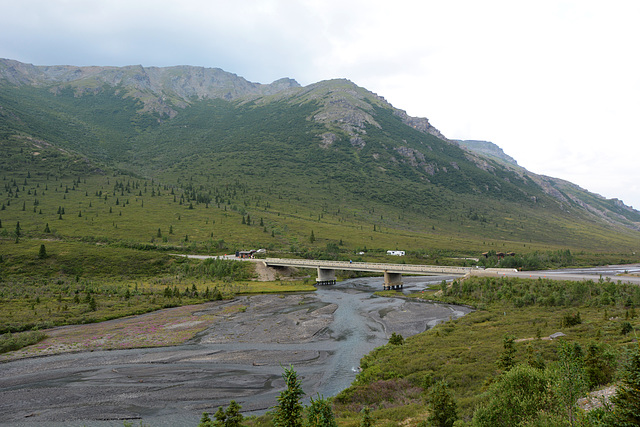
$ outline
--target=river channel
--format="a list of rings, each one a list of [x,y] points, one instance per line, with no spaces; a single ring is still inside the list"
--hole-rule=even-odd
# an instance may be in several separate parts
[[[293,366],[301,379],[306,396],[333,396],[351,384],[357,374],[360,358],[377,347],[386,344],[391,333],[395,332],[407,337],[424,331],[443,321],[462,316],[471,310],[464,307],[373,296],[373,292],[382,288],[382,278],[359,278],[320,288],[314,293],[282,295],[257,295],[240,297],[246,310],[215,324],[184,345],[160,348],[85,352],[26,359],[0,364],[0,424],[19,426],[122,426],[124,420],[151,426],[196,426],[203,411],[213,412],[233,399],[241,403],[243,414],[261,413],[276,404],[276,398],[285,385],[282,379],[283,367]],[[405,277],[405,292],[420,291],[432,283],[439,283],[444,277]],[[203,305],[202,314],[217,307],[213,305]]]

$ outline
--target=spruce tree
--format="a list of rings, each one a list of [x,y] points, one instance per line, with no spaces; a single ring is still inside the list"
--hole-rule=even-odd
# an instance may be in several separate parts
[[[41,244],[38,255],[39,259],[43,259],[47,258],[47,256],[46,249],[44,244]]]
[[[498,360],[496,362],[497,367],[507,373],[515,364],[515,357],[516,351],[514,342],[516,337],[510,336],[505,336],[503,340],[503,347],[504,349]]]
[[[640,347],[635,346],[630,355],[623,369],[622,376],[622,383],[618,388],[611,401],[614,404],[612,421],[608,425],[621,427],[636,426],[640,425]]]
[[[287,388],[281,392],[277,399],[278,404],[275,408],[274,419],[274,426],[279,427],[302,427],[302,415],[303,407],[299,399],[304,395],[301,387],[301,383],[298,378],[293,366],[284,369],[283,377]]]
[[[320,396],[315,400],[311,397],[311,404],[307,409],[307,427],[337,427],[337,425],[330,402]]]
[[[207,412],[204,412],[202,416],[198,425],[198,427],[213,427],[213,423]]]
[[[215,414],[214,413],[215,422],[212,423],[212,426],[224,426],[226,422],[226,414],[223,408],[224,407],[219,407]]]
[[[243,416],[240,412],[241,407],[235,400],[231,400],[230,403],[225,412],[226,420],[224,424],[225,427],[240,427],[242,424]]]

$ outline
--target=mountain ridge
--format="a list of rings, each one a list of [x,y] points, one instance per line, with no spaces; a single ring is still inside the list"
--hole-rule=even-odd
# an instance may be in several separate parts
[[[301,209],[327,211],[328,206],[351,211],[373,224],[423,233],[437,226],[456,234],[515,239],[560,242],[562,236],[577,245],[583,238],[567,234],[567,223],[578,221],[581,233],[599,241],[609,231],[617,234],[640,229],[640,213],[618,201],[603,198],[577,187],[538,176],[503,158],[465,148],[461,142],[449,140],[425,118],[411,117],[378,95],[345,79],[328,80],[301,87],[294,79],[279,79],[268,85],[253,83],[226,71],[196,67],[108,67],[36,66],[0,59],[0,138],[44,141],[63,150],[71,150],[91,161],[180,186],[191,180],[201,200],[209,200],[216,190],[212,182],[245,188],[244,209],[236,205],[235,212],[246,211],[250,200],[270,200],[266,206],[278,206],[280,214]],[[280,188],[280,200],[288,199],[287,204],[273,199],[274,187]]]
[[[628,212],[638,212],[632,206],[628,206],[622,201],[616,198],[610,199],[592,192],[566,180],[534,173],[518,165],[517,161],[507,154],[499,147],[493,143],[488,141],[468,140],[464,141],[458,141],[463,147],[480,155],[494,159],[501,163],[506,167],[523,174],[527,174],[532,177],[545,192],[563,202],[569,202],[568,198],[573,202],[579,204],[586,209],[590,210],[603,218],[607,216],[605,210],[593,206],[576,195],[580,193],[587,193],[600,203],[605,203],[609,202]]]

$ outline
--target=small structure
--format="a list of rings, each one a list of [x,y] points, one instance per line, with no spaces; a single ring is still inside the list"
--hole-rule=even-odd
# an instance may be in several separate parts
[[[253,256],[256,252],[255,250],[252,250],[248,251],[236,251],[236,257],[239,258],[252,258]]]
[[[398,256],[405,256],[405,251],[393,250],[388,250],[387,253],[387,255]]]

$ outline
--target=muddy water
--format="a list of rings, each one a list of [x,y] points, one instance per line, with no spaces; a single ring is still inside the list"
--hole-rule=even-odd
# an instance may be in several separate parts
[[[275,405],[277,396],[283,387],[282,366],[293,365],[300,377],[307,396],[334,396],[354,380],[361,357],[387,341],[393,331],[406,337],[419,333],[440,322],[466,314],[469,310],[463,307],[413,302],[398,299],[374,297],[373,292],[382,287],[382,278],[351,279],[334,286],[321,288],[314,294],[286,295],[259,295],[241,298],[248,309],[216,324],[185,345],[152,349],[84,352],[16,361],[0,365],[0,424],[23,426],[123,426],[123,420],[142,420],[146,426],[196,426],[203,411],[211,412],[235,398],[243,407],[243,412],[259,413]],[[439,278],[405,278],[405,292],[418,291],[427,286],[429,280],[440,282]]]

